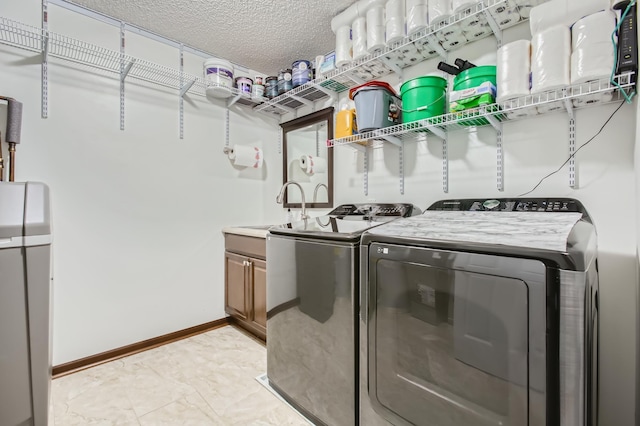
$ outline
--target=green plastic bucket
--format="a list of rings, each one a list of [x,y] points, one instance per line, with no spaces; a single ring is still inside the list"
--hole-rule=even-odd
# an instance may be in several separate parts
[[[457,91],[477,87],[488,80],[496,87],[496,66],[478,66],[476,67],[470,68],[458,74],[454,79],[454,86],[453,90]]]
[[[482,84],[489,81],[496,87],[496,66],[490,65],[486,66],[479,66],[471,68],[461,72],[454,78],[453,82],[454,86],[452,90],[456,91],[478,87]],[[481,126],[489,124],[485,118],[475,118],[468,121],[461,121],[460,124],[466,126]],[[469,113],[459,113],[460,118],[471,115],[475,114],[470,111]],[[493,99],[490,103],[494,103]]]
[[[403,84],[400,89],[403,108],[403,122],[406,123],[426,119],[444,114],[446,105],[446,94],[447,80],[441,77],[435,76],[423,76],[408,81]]]

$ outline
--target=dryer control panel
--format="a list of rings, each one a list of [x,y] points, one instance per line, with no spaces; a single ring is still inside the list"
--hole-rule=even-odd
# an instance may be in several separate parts
[[[427,210],[456,211],[512,211],[525,212],[529,211],[546,212],[581,212],[586,219],[588,215],[584,207],[578,200],[567,198],[531,198],[509,199],[504,198],[502,199],[471,199],[441,200],[431,205]]]

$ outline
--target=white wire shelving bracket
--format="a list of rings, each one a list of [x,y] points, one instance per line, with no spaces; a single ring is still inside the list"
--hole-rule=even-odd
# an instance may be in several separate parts
[[[42,27],[40,46],[42,56],[41,61],[41,118],[48,118],[48,63],[49,43],[48,20],[48,0],[42,0],[42,19],[41,23]]]
[[[449,51],[455,50],[466,44],[495,34],[500,45],[502,38],[502,30],[527,20],[526,16],[518,19],[504,19],[504,14],[511,10],[517,12],[520,6],[509,0],[484,0],[453,16],[448,20],[407,37],[381,50],[354,61],[349,65],[334,70],[294,89],[256,106],[255,110],[267,110],[276,113],[285,113],[283,106],[295,110],[330,96],[335,100],[335,95],[363,83],[395,72],[403,79],[403,70],[423,60],[438,56],[446,57]],[[447,44],[445,35],[450,29],[459,27],[472,19],[481,30],[464,32],[466,42],[453,45]]]

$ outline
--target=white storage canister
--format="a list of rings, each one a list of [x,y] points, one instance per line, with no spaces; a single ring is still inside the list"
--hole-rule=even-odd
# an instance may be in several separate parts
[[[206,95],[218,98],[225,98],[230,96],[233,85],[233,66],[230,62],[225,60],[212,58],[205,61],[204,64],[204,75],[206,86]]]

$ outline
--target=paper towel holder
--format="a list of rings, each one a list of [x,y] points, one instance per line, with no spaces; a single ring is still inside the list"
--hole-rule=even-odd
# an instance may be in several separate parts
[[[228,156],[229,154],[233,152],[233,151],[232,147],[228,146],[225,146],[223,149],[223,153]]]
[[[326,160],[326,173],[316,173],[309,182],[301,182],[307,200],[311,200],[315,186],[320,183],[327,185],[327,196],[315,202],[305,204],[307,208],[333,208],[333,147],[328,147],[326,141],[333,138],[334,107],[329,107],[280,124],[283,134],[283,184],[288,181],[294,179],[289,169],[291,160],[300,158],[302,154],[315,153]],[[301,202],[299,193],[295,191],[285,191],[284,197],[283,208],[301,208]]]

